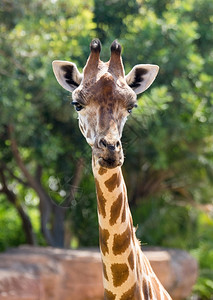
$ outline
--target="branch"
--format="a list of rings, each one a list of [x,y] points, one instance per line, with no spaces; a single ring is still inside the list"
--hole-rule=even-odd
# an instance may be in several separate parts
[[[181,200],[180,202],[180,200],[176,202],[177,207],[178,206],[180,206],[184,207],[189,205],[189,204],[196,209],[201,211],[212,216],[213,210],[213,204],[201,204],[197,203],[193,200],[191,201],[187,201]]]
[[[25,177],[29,183],[29,184],[35,191],[38,195],[40,199],[40,203],[41,221],[41,225],[42,231],[45,237],[47,242],[49,245],[53,245],[54,243],[51,232],[48,228],[47,225],[49,221],[51,216],[52,204],[50,197],[48,196],[40,182],[36,180],[36,178],[31,175],[27,169],[22,159],[18,148],[17,143],[14,137],[14,128],[12,124],[8,124],[8,130],[9,138],[11,142],[11,149],[17,164]]]
[[[8,200],[16,209],[20,217],[22,222],[22,226],[26,236],[27,243],[31,245],[36,245],[36,240],[31,221],[29,217],[22,206],[17,200],[16,196],[13,191],[11,191],[8,187],[6,180],[6,179],[3,168],[0,168],[0,176],[3,187],[2,186],[1,192],[5,194]]]
[[[84,163],[84,159],[82,158],[81,157],[78,161],[75,172],[70,189],[70,193],[69,202],[71,202],[74,198],[78,188],[83,175]],[[72,223],[70,218],[66,218],[68,219],[65,219],[65,224],[64,233],[65,231],[64,240],[64,244],[65,248],[70,248],[70,243],[72,235],[71,236],[71,231]]]
[[[83,175],[84,163],[84,159],[82,158],[81,157],[78,161],[75,172],[72,182],[72,184],[70,190],[70,195],[73,200],[75,194],[76,193],[78,188]]]
[[[14,129],[13,125],[9,124],[8,128],[9,138],[11,142],[11,149],[17,164],[27,180],[29,182],[30,186],[36,190],[40,189],[39,188],[37,183],[33,176],[30,174],[25,165],[20,155],[16,141],[14,137]]]
[[[10,175],[12,177],[18,181],[18,182],[27,187],[29,187],[29,183],[28,182],[23,180],[19,177],[14,174],[8,167],[4,162],[0,161],[0,163],[1,167],[7,171]]]
[[[5,193],[7,189],[7,187],[5,177],[3,171],[2,167],[1,169],[0,167],[0,180],[1,178],[2,187],[0,191],[1,193]]]
[[[148,169],[147,172],[144,172],[144,176],[142,180],[143,182],[138,188],[138,195],[145,197],[151,194],[157,193],[158,192],[164,189],[164,182],[167,178],[171,177],[172,173],[168,170],[164,170],[158,171],[150,169]]]

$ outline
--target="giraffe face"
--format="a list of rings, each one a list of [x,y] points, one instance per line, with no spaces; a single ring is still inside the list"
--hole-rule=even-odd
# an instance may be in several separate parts
[[[123,128],[128,116],[136,105],[136,95],[133,91],[122,78],[118,79],[115,77],[108,71],[103,74],[103,68],[107,69],[107,66],[101,63],[103,67],[98,75],[95,82],[89,80],[83,80],[82,84],[73,92],[73,103],[78,113],[79,125],[81,131],[90,146],[92,147],[93,157],[102,167],[109,168],[114,168],[122,165],[124,160],[121,139]]]
[[[83,70],[83,74],[80,74],[75,64],[67,61],[53,61],[53,70],[57,80],[66,90],[72,92],[73,104],[78,112],[79,126],[88,143],[92,148],[93,158],[99,165],[105,168],[114,168],[122,165],[124,160],[121,139],[123,128],[128,116],[136,105],[136,94],[143,92],[149,87],[154,80],[158,72],[159,67],[155,65],[136,65],[125,77],[121,54],[121,47],[115,40],[111,46],[111,56],[109,61],[105,63],[100,60],[101,45],[99,40],[95,39],[90,44],[91,53]]]

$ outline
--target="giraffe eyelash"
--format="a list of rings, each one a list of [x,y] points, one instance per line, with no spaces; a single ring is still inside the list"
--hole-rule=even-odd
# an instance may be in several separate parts
[[[72,101],[71,104],[75,107],[76,111],[81,111],[83,108],[83,106],[77,102],[76,101]]]
[[[138,106],[139,105],[135,104],[131,106],[127,109],[128,113],[131,113],[133,109],[133,108],[137,108]]]

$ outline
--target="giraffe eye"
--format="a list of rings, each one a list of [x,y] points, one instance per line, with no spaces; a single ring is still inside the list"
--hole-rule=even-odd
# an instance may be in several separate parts
[[[127,110],[129,114],[131,113],[134,107],[137,107],[137,104],[133,104],[135,105],[129,107]]]
[[[72,104],[73,105],[75,106],[76,111],[79,111],[83,109],[83,106],[77,102],[73,101]]]

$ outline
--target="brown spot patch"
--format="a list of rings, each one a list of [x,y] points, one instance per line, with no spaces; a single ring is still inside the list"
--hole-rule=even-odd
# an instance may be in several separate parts
[[[147,283],[145,279],[143,279],[142,286],[144,298],[145,300],[149,300],[150,298],[149,297],[149,293]]]
[[[135,283],[132,287],[121,296],[120,300],[141,300],[141,298],[139,290],[138,285]]]
[[[110,290],[105,289],[104,292],[104,300],[115,300],[116,295],[109,291]]]
[[[100,106],[99,111],[99,124],[100,128],[104,128],[105,124],[104,119],[105,112],[105,108],[102,106]]]
[[[115,189],[115,188],[117,184],[117,173],[116,173],[112,175],[109,179],[105,181],[105,185],[110,193],[111,192]]]
[[[150,299],[153,299],[152,289],[151,284],[152,283],[148,282],[149,296]]]
[[[121,192],[118,197],[113,203],[111,207],[110,215],[110,219],[109,222],[111,226],[115,224],[120,215],[122,205],[123,201],[122,202],[123,196],[123,195]]]
[[[109,280],[108,277],[106,269],[106,264],[105,266],[104,262],[102,262],[103,270],[103,274],[104,276],[107,281]]]
[[[91,130],[89,128],[86,134],[87,138],[91,139]]]
[[[128,261],[130,266],[133,271],[134,268],[134,255],[132,251],[131,251],[128,257]]]
[[[99,225],[99,237],[100,247],[103,254],[104,256],[107,253],[109,253],[108,244],[108,242],[107,242],[109,238],[109,231],[105,229],[102,229]]]
[[[127,221],[126,220],[126,205],[124,204],[122,215],[121,220],[123,222]]]
[[[110,114],[111,113],[113,112],[113,103],[111,102],[109,102],[107,106],[107,110]]]
[[[101,166],[98,172],[100,176],[101,175],[102,175],[106,173],[107,171],[108,170],[102,167]]]
[[[114,237],[112,250],[113,250],[114,255],[117,255],[123,253],[129,246],[130,242],[130,238],[131,234],[129,226],[128,226],[126,230],[121,234],[115,234]]]
[[[122,176],[121,178],[121,173],[120,171],[117,175],[117,187],[119,187],[121,182]]]
[[[98,210],[101,215],[105,218],[106,216],[105,206],[106,204],[106,200],[101,189],[99,184],[97,180],[95,180],[96,186],[97,197],[98,203]]]
[[[159,284],[158,283],[155,277],[153,276],[151,279],[154,291],[157,296],[160,292]]]
[[[127,264],[120,264],[116,263],[111,265],[111,269],[113,278],[113,283],[115,287],[121,286],[127,279],[129,275],[129,272]]]

